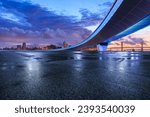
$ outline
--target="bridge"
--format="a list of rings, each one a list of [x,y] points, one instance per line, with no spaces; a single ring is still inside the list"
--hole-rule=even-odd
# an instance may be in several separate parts
[[[145,27],[150,25],[150,0],[116,0],[109,12],[103,21],[97,29],[86,39],[80,43],[77,44],[70,47],[64,48],[59,50],[80,50],[91,47],[96,46],[98,46],[101,52],[102,51],[106,51],[108,45],[113,41],[121,38],[125,36],[135,32]]]

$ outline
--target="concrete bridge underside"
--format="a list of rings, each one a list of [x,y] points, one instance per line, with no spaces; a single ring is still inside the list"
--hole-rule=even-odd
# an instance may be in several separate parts
[[[82,42],[76,45],[63,49],[64,50],[79,50],[90,47],[95,46],[99,44],[102,44],[103,46],[107,45],[112,41],[116,40],[120,38],[130,34],[149,25],[150,25],[150,0],[116,0],[112,8],[104,20],[94,33]]]

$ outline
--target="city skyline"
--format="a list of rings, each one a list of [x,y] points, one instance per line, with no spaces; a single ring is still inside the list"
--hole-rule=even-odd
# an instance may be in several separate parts
[[[66,41],[69,45],[73,45],[79,43],[85,39],[95,31],[95,30],[103,20],[113,4],[115,0],[100,0],[102,1],[97,0],[93,1],[94,0],[88,0],[90,1],[83,0],[84,6],[80,4],[80,0],[72,0],[71,2],[68,0],[62,0],[61,2],[57,0],[53,1],[54,0],[45,0],[44,2],[41,0],[1,0],[0,3],[0,48],[16,46],[20,43],[26,42],[29,45],[44,46],[48,44],[53,44],[59,46],[63,46],[63,42]],[[149,42],[150,32],[150,26],[134,33],[116,41],[110,43],[110,46],[118,46],[121,41],[130,46],[138,45],[142,41],[144,42],[144,46],[150,46],[150,40]]]
[[[122,41],[125,48],[127,47],[129,51],[132,51],[132,49],[135,49],[136,52],[137,50],[141,51],[141,43],[143,43],[143,48],[144,46],[143,51],[145,51],[150,50],[150,43],[149,39],[150,35],[150,26],[147,27],[136,32],[132,34],[126,36],[122,38],[115,41],[112,41],[109,45],[107,50],[110,51],[117,51],[115,50],[121,51],[121,45]],[[61,46],[58,46],[51,43],[47,44],[49,43],[42,45],[37,45],[33,43],[31,44],[27,43],[27,47],[34,50],[33,48],[39,49],[39,50],[43,48],[47,47],[51,45],[53,45],[59,48],[61,47],[62,48],[64,47],[63,43],[66,41],[64,41]],[[10,45],[9,47],[7,46],[2,48],[1,46],[0,49],[6,49],[10,48],[9,49],[13,48],[13,49],[17,48],[17,45],[20,45],[25,42],[21,42],[23,43],[17,43],[14,45]],[[47,49],[42,49],[45,50],[49,50]],[[137,38],[140,37],[142,38]],[[66,43],[69,45],[67,42]],[[114,48],[116,49],[113,49]]]

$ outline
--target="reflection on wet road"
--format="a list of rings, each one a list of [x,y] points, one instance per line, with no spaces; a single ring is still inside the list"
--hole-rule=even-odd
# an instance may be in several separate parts
[[[17,51],[1,51],[0,54],[0,99],[150,99],[150,75],[149,71],[150,67],[150,52],[144,52],[142,53],[138,52],[108,52],[104,53],[76,52],[69,52],[65,53],[61,52],[34,51],[23,51],[25,52]]]

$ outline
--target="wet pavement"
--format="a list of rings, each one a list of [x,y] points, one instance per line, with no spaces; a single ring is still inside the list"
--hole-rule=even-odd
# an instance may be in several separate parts
[[[107,52],[103,53],[83,52],[69,52],[65,53],[61,52],[34,51],[23,51],[25,52],[17,51],[0,51],[0,99],[18,99],[33,99],[37,100],[48,99],[76,99],[96,99],[100,100],[103,99],[107,100],[110,99],[114,100],[127,99],[150,99],[150,52]]]

